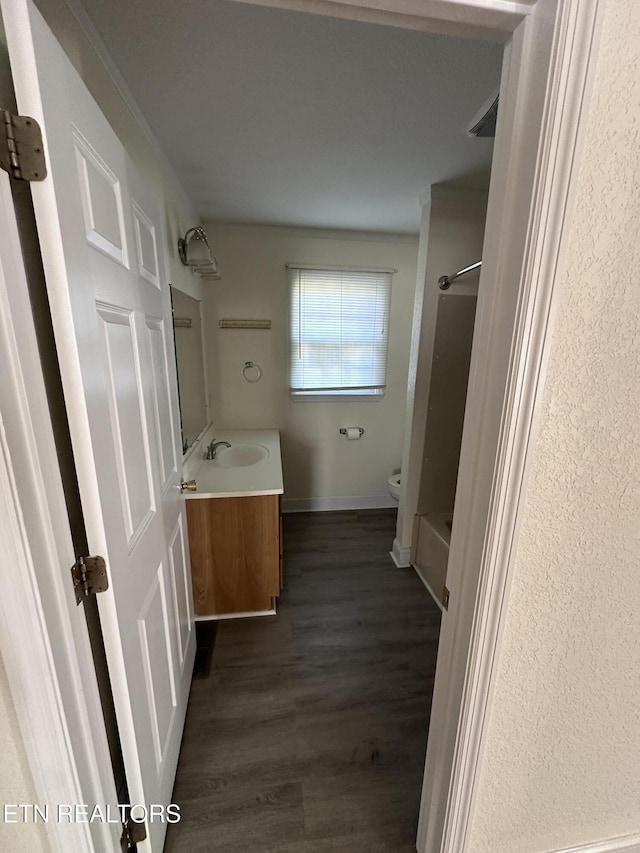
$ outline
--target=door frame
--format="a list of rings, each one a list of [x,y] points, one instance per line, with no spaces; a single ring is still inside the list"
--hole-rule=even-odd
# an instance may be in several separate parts
[[[579,169],[583,126],[588,112],[604,0],[540,0],[527,2],[504,0],[318,0],[248,0],[258,4],[466,36],[491,37],[509,43],[502,84],[501,108],[490,194],[479,301],[449,566],[451,605],[443,617],[418,838],[419,853],[462,853],[466,850],[476,784],[507,604],[519,521],[551,339],[557,291]],[[12,588],[11,572],[0,575],[0,602],[4,601],[0,639],[12,693],[19,711],[24,710],[24,697],[38,695],[37,714],[19,714],[28,757],[37,790],[44,799],[60,789],[72,793],[78,802],[95,802],[99,787],[108,792],[111,772],[103,750],[84,743],[85,754],[73,751],[70,736],[73,708],[95,710],[99,701],[86,637],[78,636],[60,613],[65,591],[60,565],[67,557],[33,563],[30,583],[6,599]],[[9,554],[38,549],[50,536],[51,520],[69,529],[61,515],[60,486],[50,462],[53,442],[49,420],[35,424],[31,417],[29,430],[0,446],[21,476],[0,491],[6,505],[20,520],[24,503],[37,492],[42,523],[23,529],[18,540],[8,524],[0,525],[0,546]],[[14,338],[12,382],[7,392],[25,418],[43,402],[44,387],[33,381],[37,368],[31,354]],[[27,627],[42,640],[42,652],[25,666],[24,649],[18,641]],[[10,320],[29,328],[26,306],[3,301]],[[45,734],[54,722],[65,737],[66,752],[57,763],[52,760],[59,743]],[[62,849],[62,825],[47,824],[53,850]],[[66,655],[53,645],[54,624],[67,644]],[[37,584],[52,585],[54,598],[37,593]],[[27,289],[23,274],[11,286]],[[26,329],[33,349],[35,333]],[[65,675],[70,664],[75,678]]]
[[[75,557],[54,440],[9,177],[0,170],[0,361],[4,370],[0,386],[0,549],[4,564],[0,576],[0,647],[39,805],[51,804],[52,812],[44,828],[51,851],[83,850],[92,853],[115,849],[122,830],[121,824],[56,822],[52,804],[117,803],[117,797],[105,727],[95,722],[103,719],[98,687],[84,614],[76,604],[70,570]]]

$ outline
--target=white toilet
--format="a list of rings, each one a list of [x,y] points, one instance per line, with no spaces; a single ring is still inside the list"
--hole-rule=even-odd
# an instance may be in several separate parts
[[[393,475],[388,478],[388,488],[389,492],[395,501],[399,502],[400,492],[401,479],[401,475],[402,474],[398,473]]]

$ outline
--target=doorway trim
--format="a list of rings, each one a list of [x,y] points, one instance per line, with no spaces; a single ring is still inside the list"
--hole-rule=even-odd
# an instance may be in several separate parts
[[[4,366],[0,391],[0,551],[4,563],[0,576],[0,647],[39,807],[49,804],[50,814],[43,830],[51,851],[58,853],[79,849],[91,853],[117,848],[121,826],[103,823],[73,823],[56,820],[57,804],[93,803],[116,804],[117,798],[105,728],[100,725],[102,710],[83,609],[77,607],[69,570],[75,558],[46,395],[9,178],[0,171],[0,362]]]
[[[506,275],[516,267],[512,241],[520,252],[517,299],[514,305],[509,353],[489,336],[509,316],[488,298],[477,322],[461,454],[458,487],[463,493],[456,501],[447,586],[460,594],[443,623],[448,623],[440,639],[446,646],[436,679],[418,839],[419,853],[463,853],[468,850],[475,797],[515,563],[521,513],[537,427],[561,279],[595,68],[604,4],[600,1],[562,0],[558,5],[538,0],[539,20],[530,17],[516,29],[510,44],[501,87],[510,96],[499,120],[497,150],[535,129],[529,109],[536,113],[536,104],[522,98],[522,88],[530,98],[541,97],[539,133],[524,243],[517,247],[518,210],[524,197],[519,152],[510,152],[505,184],[490,192],[479,294],[494,285],[493,301],[508,300]],[[485,447],[492,444],[481,433],[487,426],[487,407],[494,403],[500,357],[507,362],[497,441],[490,466],[479,461]],[[546,79],[535,81],[535,69],[526,67],[547,38],[550,49],[549,70]],[[513,219],[497,217],[496,199]],[[446,797],[439,799],[438,787],[447,779]],[[443,744],[443,730],[450,741]]]
[[[269,0],[254,3],[411,28],[511,40],[503,82],[503,98],[488,216],[488,232],[480,288],[486,298],[480,309],[471,370],[470,417],[465,420],[459,482],[464,488],[464,502],[457,501],[456,515],[470,524],[455,524],[451,543],[452,605],[443,619],[442,646],[438,661],[418,844],[419,853],[465,853],[476,785],[510,585],[519,519],[551,338],[556,285],[560,275],[580,157],[580,132],[587,114],[603,0],[539,0],[535,3],[506,0]],[[78,783],[70,763],[58,767],[45,761],[50,746],[29,738],[26,729],[25,740],[32,771],[45,791],[62,782],[76,786],[80,802],[91,801],[92,792]],[[20,666],[20,651],[11,640],[2,644],[15,702],[33,677]],[[80,680],[65,679],[59,658],[50,667],[51,684],[63,691],[58,710],[80,702]],[[76,650],[74,657],[86,686],[83,700],[97,708],[97,687],[91,687],[88,656]],[[17,597],[15,617],[35,618],[45,640],[49,630],[42,610],[34,613],[27,596]],[[37,455],[25,456],[20,475],[42,483],[42,472]],[[110,788],[104,761],[94,754],[86,758],[105,791]],[[537,118],[543,121],[534,137],[513,133]],[[491,373],[507,346],[508,371]],[[495,436],[483,416],[497,405]],[[510,327],[505,326],[509,306],[499,298],[515,294]],[[54,518],[56,496],[48,491],[42,496]],[[480,446],[493,446],[492,458],[480,458]],[[0,546],[9,540],[9,532],[0,525]],[[7,494],[19,516],[19,497]],[[531,102],[522,103],[523,92],[533,94]],[[517,216],[504,216],[500,227],[500,214],[516,210]],[[45,568],[53,576],[58,569],[52,564]],[[503,386],[496,389],[496,375]]]

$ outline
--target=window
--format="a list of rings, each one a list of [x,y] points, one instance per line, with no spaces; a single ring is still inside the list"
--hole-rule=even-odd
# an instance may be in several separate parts
[[[385,389],[392,270],[323,269],[289,265],[290,298],[290,393],[297,398],[370,396],[383,396]]]

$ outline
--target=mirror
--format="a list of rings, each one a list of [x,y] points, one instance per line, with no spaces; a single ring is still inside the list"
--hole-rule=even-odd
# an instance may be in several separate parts
[[[199,301],[172,287],[171,292],[174,326],[179,398],[181,418],[183,455],[187,451],[207,425],[207,412],[201,313]]]

